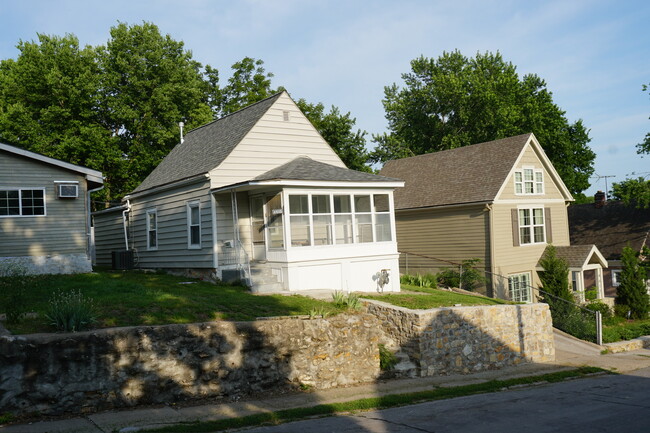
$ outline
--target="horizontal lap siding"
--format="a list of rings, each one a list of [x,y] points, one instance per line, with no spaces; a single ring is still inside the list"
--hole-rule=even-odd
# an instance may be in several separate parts
[[[219,166],[211,172],[212,187],[219,187],[249,180],[259,175],[290,161],[299,156],[308,156],[315,160],[337,166],[344,167],[340,159],[327,143],[322,138],[289,97],[284,94],[262,117],[241,142]],[[283,121],[283,111],[290,111],[289,121]]]
[[[536,169],[542,169],[544,180],[544,195],[515,195],[514,173],[509,177],[505,187],[498,199],[532,199],[530,198],[560,199],[564,198],[558,187],[552,179],[549,173],[543,165],[541,161],[531,146],[527,146],[526,150],[522,156],[521,160],[514,170],[520,170],[524,167],[533,167]]]
[[[131,242],[136,251],[139,266],[143,268],[213,268],[212,237],[212,222],[211,205],[208,179],[202,182],[131,200],[130,228],[132,236]],[[201,228],[201,249],[188,249],[187,210],[187,202],[200,200]],[[157,234],[158,250],[147,250],[146,215],[147,209],[156,208],[158,221]]]
[[[233,229],[233,220],[231,200],[231,195],[229,194],[218,194],[215,198],[216,204],[217,226],[217,245],[218,253],[223,253],[228,251],[224,249],[224,242],[229,241],[234,241],[235,237]],[[251,235],[249,201],[248,193],[237,193],[237,198],[239,222],[239,230],[240,240],[247,254],[251,255]]]
[[[93,216],[95,239],[96,261],[97,265],[104,266],[112,266],[112,251],[122,251],[126,249],[124,234],[122,211],[114,211],[107,213],[99,214]]]
[[[0,189],[25,188],[45,188],[46,216],[24,217],[0,217],[0,257],[32,256],[66,254],[82,254],[87,252],[87,239],[86,182],[84,177],[72,172],[47,164],[0,152]],[[79,181],[79,196],[75,199],[57,199],[54,181]]]
[[[488,233],[488,225],[487,212],[483,211],[483,206],[474,206],[443,209],[430,209],[414,211],[397,211],[396,216],[397,242],[400,253],[400,270],[404,273],[414,273],[435,272],[452,265],[443,261],[460,262],[472,258],[477,258],[481,260],[480,269],[490,265],[487,261],[489,244],[486,237]],[[411,255],[407,256],[404,252],[414,253],[443,260],[434,260]]]

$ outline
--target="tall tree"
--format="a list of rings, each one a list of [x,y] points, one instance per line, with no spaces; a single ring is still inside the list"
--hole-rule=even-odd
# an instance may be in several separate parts
[[[646,268],[640,263],[639,254],[637,253],[628,246],[625,246],[621,255],[622,270],[620,276],[620,283],[617,289],[616,303],[620,305],[625,305],[629,307],[630,314],[631,318],[638,319],[647,319],[650,308],[649,298],[647,292],[645,281],[648,277]]]
[[[634,206],[638,208],[650,208],[650,180],[646,180],[642,177],[635,179],[627,179],[621,182],[612,183],[612,194],[614,198],[622,201],[629,206]]]
[[[642,143],[637,144],[637,151],[639,154],[643,153],[650,154],[650,133],[648,133]],[[650,85],[648,85],[644,84],[643,86],[642,84],[642,89],[645,93],[645,91],[649,91],[650,87]]]
[[[268,97],[280,90],[272,90],[271,83],[272,73],[267,73],[264,67],[264,62],[259,59],[246,57],[231,66],[232,74],[227,83],[223,88],[221,92],[221,102],[218,106],[215,115],[219,117],[226,115],[259,101]]]
[[[458,50],[434,59],[422,57],[411,61],[411,72],[401,75],[405,86],[401,88],[395,84],[385,87],[384,105],[390,133],[373,137],[378,146],[371,155],[374,162],[383,162],[390,159],[444,150],[530,132],[534,133],[567,186],[573,192],[580,192],[589,186],[588,178],[593,172],[594,153],[587,145],[590,140],[588,133],[581,120],[569,124],[564,112],[554,102],[544,80],[533,74],[519,77],[513,64],[505,61],[499,53],[477,54],[475,58],[466,58]]]
[[[361,171],[370,172],[371,170],[367,163],[369,155],[365,147],[366,142],[365,138],[366,132],[358,129],[354,132],[354,127],[356,123],[356,119],[351,116],[350,112],[342,115],[338,107],[332,106],[329,112],[325,112],[324,107],[322,103],[312,104],[303,99],[298,99],[297,104],[301,110],[344,162],[348,168]]]

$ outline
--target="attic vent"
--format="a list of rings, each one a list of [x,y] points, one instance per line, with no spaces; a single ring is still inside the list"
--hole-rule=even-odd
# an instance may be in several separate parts
[[[68,182],[55,182],[56,190],[58,198],[78,198],[78,183]]]
[[[290,119],[290,112],[285,110],[284,112],[283,110],[283,120],[285,121],[289,121]]]

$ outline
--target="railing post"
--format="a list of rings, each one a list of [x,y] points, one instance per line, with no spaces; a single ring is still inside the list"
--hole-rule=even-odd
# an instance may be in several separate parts
[[[595,315],[596,317],[596,342],[598,345],[602,345],[603,341],[602,340],[602,315],[600,311],[596,311]]]

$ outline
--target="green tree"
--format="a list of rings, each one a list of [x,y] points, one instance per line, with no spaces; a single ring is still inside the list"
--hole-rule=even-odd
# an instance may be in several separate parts
[[[232,74],[228,81],[227,85],[222,88],[221,95],[221,102],[215,112],[215,117],[221,117],[264,99],[283,89],[273,89],[271,86],[272,73],[267,73],[262,60],[246,57],[231,66]]]
[[[626,305],[629,309],[631,318],[636,319],[646,319],[650,310],[650,303],[645,285],[645,281],[647,277],[647,268],[642,265],[638,253],[628,246],[623,248],[621,259],[622,265],[622,270],[620,276],[620,283],[617,289],[616,303],[619,305]]]
[[[647,133],[644,140],[642,143],[637,144],[637,151],[639,154],[643,153],[650,154],[650,133]],[[649,91],[650,87],[649,85],[644,84],[641,89],[645,92]]]
[[[634,179],[627,179],[623,182],[613,183],[612,188],[612,194],[615,199],[623,201],[627,206],[634,206],[638,208],[650,208],[650,180],[645,180],[641,177]]]
[[[590,140],[588,133],[581,120],[569,124],[564,112],[554,102],[544,80],[533,74],[519,77],[513,64],[505,61],[499,53],[477,54],[475,58],[466,58],[458,50],[434,59],[422,57],[411,61],[411,72],[401,75],[405,85],[401,88],[395,84],[385,87],[383,101],[390,133],[372,137],[378,146],[372,154],[373,162],[383,162],[391,159],[449,149],[530,132],[534,133],[570,191],[579,192],[589,187],[588,177],[593,173],[594,152],[587,145]]]
[[[303,99],[298,99],[297,105],[318,131],[321,135],[330,145],[344,162],[348,168],[361,171],[370,172],[371,170],[367,163],[369,156],[365,147],[366,143],[365,137],[366,132],[358,129],[354,132],[354,127],[356,123],[356,119],[352,117],[350,112],[342,115],[338,107],[332,106],[329,112],[325,112],[324,107],[322,103],[312,104]]]
[[[557,252],[554,246],[549,245],[540,261],[539,265],[543,268],[543,271],[537,271],[542,285],[542,292],[539,299],[551,305],[552,310],[555,305],[569,304],[558,299],[574,303],[574,298],[569,286],[568,276],[569,270],[567,262],[563,259],[557,256]]]

